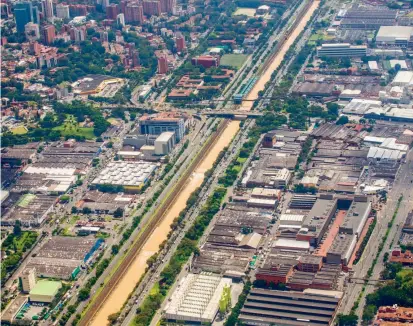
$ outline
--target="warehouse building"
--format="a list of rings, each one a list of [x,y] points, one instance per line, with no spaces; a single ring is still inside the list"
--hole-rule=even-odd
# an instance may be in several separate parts
[[[382,26],[391,26],[395,25],[397,15],[397,11],[382,7],[371,7],[353,6],[351,9],[347,10],[343,18],[340,22],[340,28],[345,29],[378,29]]]
[[[24,227],[40,227],[46,219],[49,213],[51,213],[58,198],[57,196],[38,194],[25,193],[23,195],[12,191],[7,198],[1,203],[2,212],[1,225],[4,226],[13,226],[18,219]]]
[[[318,198],[314,205],[308,214],[303,222],[302,227],[297,235],[297,240],[305,241],[309,241],[310,245],[316,246],[319,244],[329,225],[332,219],[335,214],[337,207],[337,200],[331,195],[325,195],[325,196]]]
[[[377,34],[376,39],[376,44],[379,46],[393,46],[406,47],[410,46],[413,39],[413,27],[409,26],[381,26]]]
[[[341,292],[332,291],[310,290],[305,290],[304,292],[286,291],[277,291],[261,289],[252,289],[249,294],[240,312],[239,319],[243,324],[248,325],[304,326],[329,325],[332,321],[339,303],[342,296]]]
[[[363,45],[357,46],[350,45],[349,43],[336,43],[334,44],[322,44],[322,46],[317,48],[317,56],[320,57],[361,57],[367,55],[367,46]]]
[[[46,303],[50,304],[53,300],[57,294],[62,285],[61,282],[57,281],[39,280],[30,292],[29,297],[31,302]]]
[[[294,195],[289,203],[289,207],[293,209],[311,209],[314,205],[318,198],[314,195],[306,195],[294,194]]]
[[[352,203],[345,217],[343,222],[339,228],[339,232],[357,236],[358,237],[361,233],[368,218],[371,211],[371,203],[367,197],[356,197]]]
[[[121,161],[115,161],[108,164],[99,174],[92,183],[95,185],[103,185],[105,184],[123,186],[126,193],[127,192],[138,192],[149,180],[158,167],[158,164],[141,161],[131,162]]]
[[[341,264],[346,267],[354,251],[357,241],[357,236],[349,234],[337,234],[332,244],[327,253],[326,260],[327,264]]]
[[[101,246],[104,241],[101,239],[96,239],[93,237],[72,237],[57,236],[53,237],[43,245],[35,257],[31,257],[28,263],[28,268],[35,268],[36,272],[39,277],[48,277],[58,279],[63,279],[67,280],[75,278],[80,271],[80,266],[90,261],[90,260]]]
[[[218,275],[196,274],[189,274],[181,280],[177,288],[172,295],[164,311],[164,318],[168,321],[194,323],[212,323],[220,307],[220,302],[225,288],[230,288],[232,281],[228,278],[224,278]]]

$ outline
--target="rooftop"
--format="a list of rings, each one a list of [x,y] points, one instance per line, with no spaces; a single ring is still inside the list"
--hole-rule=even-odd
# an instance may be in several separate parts
[[[30,295],[43,295],[54,296],[60,288],[62,284],[58,281],[40,280],[39,280],[34,287],[30,292]]]

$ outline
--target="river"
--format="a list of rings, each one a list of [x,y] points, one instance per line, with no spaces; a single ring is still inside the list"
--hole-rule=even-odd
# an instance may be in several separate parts
[[[106,325],[108,316],[119,311],[133,289],[145,271],[147,259],[159,250],[160,244],[166,239],[173,221],[185,207],[188,199],[192,192],[202,184],[206,171],[210,169],[221,151],[229,144],[240,128],[240,121],[231,121],[227,126],[218,140],[205,158],[196,169],[189,181],[182,190],[177,199],[143,247],[141,251],[130,266],[127,271],[118,284],[115,289],[107,299],[98,312],[92,322],[92,326],[99,326]]]
[[[297,25],[283,45],[271,63],[266,71],[264,71],[260,78],[255,85],[246,98],[248,101],[244,101],[241,106],[240,110],[245,111],[250,111],[252,108],[254,102],[252,100],[258,99],[258,93],[265,88],[265,84],[270,81],[273,71],[277,69],[281,63],[286,53],[299,35],[303,30],[310,19],[314,12],[319,6],[319,1],[314,1],[306,13],[302,18],[299,24]]]
[[[118,312],[126,301],[129,295],[145,271],[147,259],[159,250],[160,244],[166,239],[173,221],[185,207],[187,200],[193,191],[202,184],[205,172],[210,169],[221,151],[229,144],[240,128],[240,121],[231,121],[227,126],[223,133],[212,148],[205,159],[200,164],[195,171],[175,202],[143,247],[142,251],[138,255],[130,266],[125,274],[119,282],[115,289],[106,300],[94,318],[91,324],[95,326],[107,325],[109,315]],[[270,80],[273,71],[278,68],[286,52],[304,28],[319,4],[319,1],[314,1],[312,5],[286,41],[267,69],[261,76],[249,94],[247,99],[256,99],[259,91],[264,89],[265,84]],[[251,110],[253,102],[244,102],[240,110]]]

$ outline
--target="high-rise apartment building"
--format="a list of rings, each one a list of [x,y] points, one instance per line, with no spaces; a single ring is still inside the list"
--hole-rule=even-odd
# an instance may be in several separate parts
[[[124,27],[125,25],[125,15],[123,13],[119,13],[121,14],[118,14],[116,19],[117,21],[117,25]]]
[[[143,3],[143,13],[146,15],[150,16],[154,15],[157,16],[161,14],[161,6],[160,1],[156,0],[144,0]]]
[[[180,52],[184,51],[186,49],[186,45],[184,36],[182,34],[178,33],[176,36],[175,43],[177,51]]]
[[[68,19],[70,18],[70,14],[69,5],[65,5],[65,4],[60,3],[56,5],[56,16],[59,18],[64,19]]]
[[[165,56],[161,56],[163,57],[158,58],[158,73],[161,74],[166,74],[168,71],[169,70],[167,57]]]
[[[176,0],[160,0],[161,10],[162,13],[172,13],[173,11],[173,9],[176,5]]]
[[[143,14],[144,14],[143,10],[143,6],[136,4],[128,4],[125,9],[125,21],[128,23],[137,22],[142,24],[144,22],[144,18]]]
[[[31,22],[30,22],[25,25],[25,35],[27,40],[31,41],[35,41],[39,39],[40,37],[40,29],[38,24],[35,24]]]
[[[78,43],[85,40],[85,29],[82,27],[72,27],[70,30],[70,39],[75,42]]]
[[[51,21],[49,20],[53,20],[54,15],[53,4],[52,0],[42,0],[43,12],[45,19]]]
[[[110,4],[110,5],[106,7],[106,17],[109,19],[115,20],[117,19],[118,11],[118,5],[116,4]]]
[[[53,25],[45,25],[42,30],[42,34],[43,42],[47,45],[51,45],[54,41],[56,33],[55,28]]]

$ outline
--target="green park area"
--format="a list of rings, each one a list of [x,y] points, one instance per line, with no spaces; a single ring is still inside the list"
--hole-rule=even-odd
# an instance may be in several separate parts
[[[244,63],[247,60],[248,56],[249,55],[241,54],[226,54],[222,56],[220,62],[220,66],[224,66],[233,67],[239,69]]]
[[[255,13],[256,13],[256,9],[254,8],[238,7],[234,13],[233,12],[233,16],[239,16],[244,15],[250,17],[254,17]]]
[[[311,35],[311,36],[308,43],[310,45],[316,45],[317,43],[317,41],[327,41],[335,38],[334,37],[333,35],[327,35],[322,32],[323,31],[319,31],[315,33]]]
[[[7,274],[12,272],[16,269],[20,262],[22,258],[24,253],[34,245],[38,236],[37,232],[29,231],[22,231],[19,224],[14,227],[13,233],[10,233],[7,237],[3,242],[1,246],[1,251],[5,253],[1,265],[1,279],[3,283],[6,278]]]
[[[72,115],[68,115],[63,124],[59,126],[53,128],[52,130],[60,131],[63,136],[82,136],[86,138],[87,139],[94,139],[95,137],[94,132],[94,128],[92,127],[81,127],[77,121],[77,119]]]
[[[27,128],[24,126],[21,125],[16,127],[12,129],[11,130],[12,134],[16,135],[20,135],[25,134],[28,132]]]

